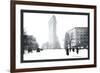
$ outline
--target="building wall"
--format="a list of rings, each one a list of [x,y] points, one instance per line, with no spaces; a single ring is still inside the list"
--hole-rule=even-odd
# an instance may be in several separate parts
[[[69,31],[70,41],[71,39],[71,45],[72,47],[76,46],[85,47],[87,44],[88,46],[88,28],[86,27],[76,27],[72,29]]]

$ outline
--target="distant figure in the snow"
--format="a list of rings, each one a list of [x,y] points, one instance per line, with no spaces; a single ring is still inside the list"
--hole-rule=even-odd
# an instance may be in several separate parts
[[[40,49],[38,44],[37,43],[35,44],[36,52],[40,52]]]
[[[77,46],[76,51],[77,55],[79,52],[79,48]]]
[[[76,53],[79,54],[79,51],[80,47],[79,49],[80,45],[80,41],[77,41],[77,44]]]
[[[37,52],[40,52],[40,48],[37,48]]]
[[[28,51],[29,54],[31,52],[32,54],[32,49],[29,48]]]

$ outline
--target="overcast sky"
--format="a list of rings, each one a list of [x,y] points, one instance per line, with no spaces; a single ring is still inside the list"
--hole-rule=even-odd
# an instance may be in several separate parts
[[[42,47],[43,43],[46,43],[49,39],[49,26],[48,22],[53,15],[57,16],[56,17],[57,22],[56,26],[57,36],[59,41],[61,45],[61,47],[63,47],[65,34],[66,32],[74,27],[88,27],[87,20],[87,16],[85,15],[71,15],[65,14],[67,15],[63,14],[65,15],[61,14],[50,14],[36,13],[24,13],[24,28],[25,32],[29,35],[34,35],[32,36],[36,37],[37,42],[38,42],[40,47]]]

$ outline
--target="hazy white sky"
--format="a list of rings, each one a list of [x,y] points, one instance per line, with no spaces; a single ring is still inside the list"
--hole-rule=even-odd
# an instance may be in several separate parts
[[[87,20],[88,19],[87,16],[83,15],[71,15],[65,14],[67,15],[63,14],[65,15],[61,14],[50,14],[36,13],[24,13],[24,28],[25,32],[29,35],[34,35],[32,36],[36,37],[37,42],[38,42],[40,47],[42,47],[42,44],[47,42],[49,38],[49,32],[48,34],[49,30],[49,26],[48,22],[53,15],[57,16],[56,17],[57,22],[56,27],[57,31],[56,29],[57,33],[57,36],[61,45],[61,47],[63,47],[65,34],[66,32],[74,27],[88,27]]]

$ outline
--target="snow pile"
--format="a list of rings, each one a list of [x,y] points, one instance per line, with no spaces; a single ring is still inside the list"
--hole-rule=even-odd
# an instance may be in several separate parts
[[[24,56],[24,60],[37,60],[50,59],[66,59],[69,58],[67,59],[72,58],[87,58],[88,56],[88,50],[87,49],[83,49],[79,50],[79,54],[78,54],[75,52],[70,52],[69,55],[66,55],[66,53],[65,49],[45,49],[47,50],[43,50],[39,52],[33,51],[31,52],[33,53],[29,53],[25,52]]]

